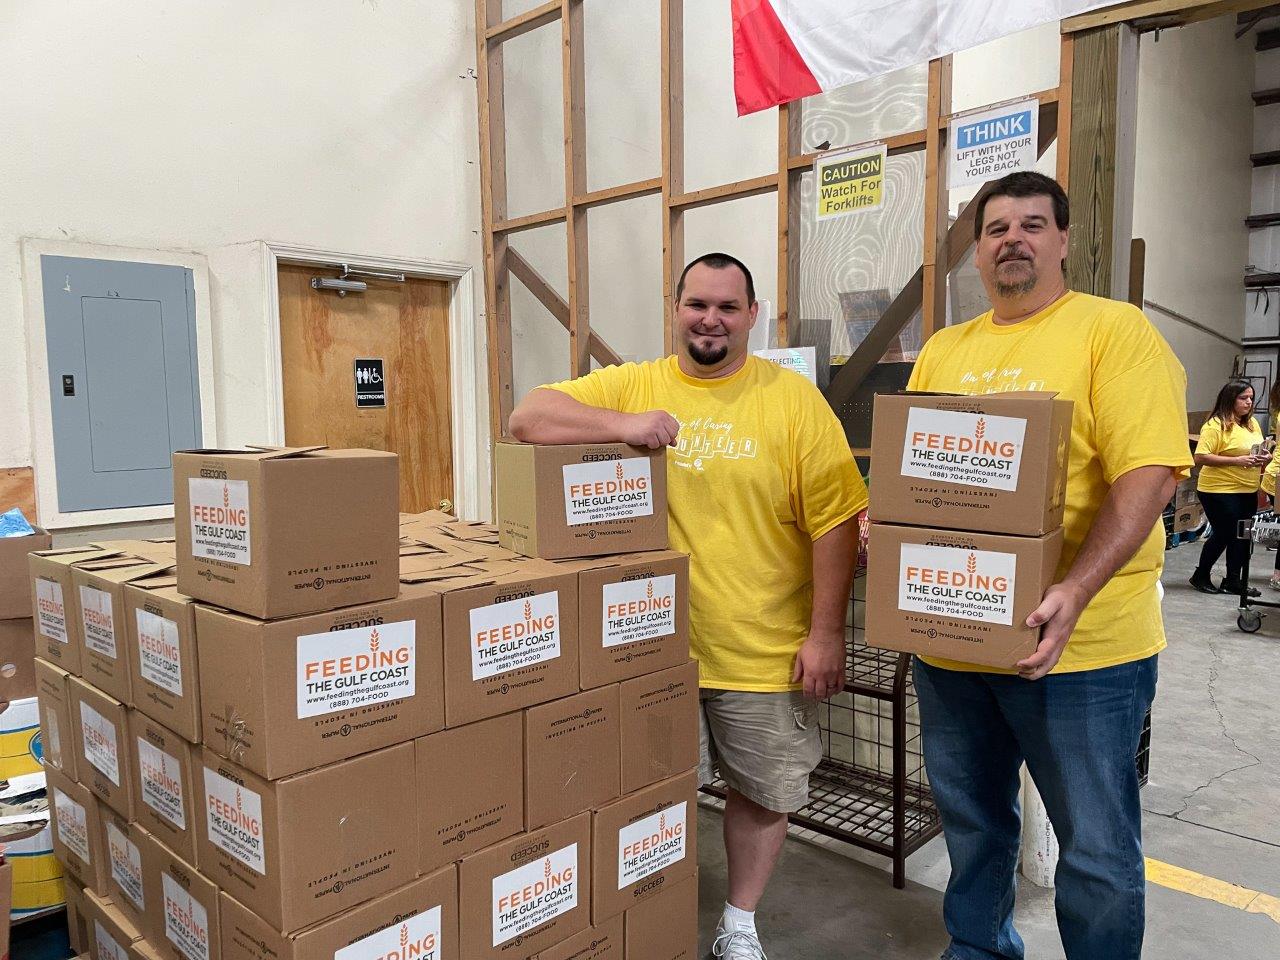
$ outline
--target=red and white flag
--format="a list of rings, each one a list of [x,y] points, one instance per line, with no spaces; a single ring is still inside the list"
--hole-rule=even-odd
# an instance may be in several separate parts
[[[1052,21],[1056,21],[1094,9],[1116,5],[1115,0],[863,0],[732,0],[735,91],[739,116],[937,58]]]

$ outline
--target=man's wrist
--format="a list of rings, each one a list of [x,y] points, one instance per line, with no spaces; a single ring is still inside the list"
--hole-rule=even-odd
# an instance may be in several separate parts
[[[839,627],[827,627],[815,625],[811,625],[808,638],[818,643],[836,644],[845,642],[845,633],[843,625]]]

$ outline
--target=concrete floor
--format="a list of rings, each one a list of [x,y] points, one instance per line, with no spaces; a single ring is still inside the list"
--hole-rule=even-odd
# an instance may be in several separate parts
[[[1235,600],[1196,593],[1185,583],[1199,556],[1199,543],[1184,545],[1166,554],[1164,610],[1170,648],[1161,656],[1159,692],[1154,712],[1150,782],[1143,792],[1146,856],[1214,878],[1280,898],[1280,609],[1273,611],[1258,634],[1246,635],[1235,628]],[[950,869],[940,837],[908,859],[908,888],[894,891],[883,859],[843,847],[836,851],[791,839],[757,918],[769,960],[935,960],[948,942],[941,920],[941,895]],[[1274,960],[1280,956],[1280,920],[1149,883],[1146,956],[1163,960]],[[699,858],[703,956],[725,897],[725,872],[718,811],[700,810]],[[1054,921],[1052,893],[1023,880],[1019,889],[1017,916],[1029,959],[1058,960],[1064,957]],[[1270,599],[1280,599],[1265,588],[1274,555],[1260,552],[1253,580]]]

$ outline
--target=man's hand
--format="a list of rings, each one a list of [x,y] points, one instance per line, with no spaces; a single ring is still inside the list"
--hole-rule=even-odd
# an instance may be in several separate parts
[[[802,682],[805,698],[821,700],[839,693],[844,688],[846,663],[846,647],[843,633],[824,635],[811,632],[802,645],[797,655],[792,682]]]
[[[621,441],[635,446],[653,449],[674,445],[680,430],[680,425],[676,418],[665,411],[656,410],[638,414],[619,414],[619,431]]]
[[[1090,597],[1085,589],[1075,584],[1064,582],[1052,586],[1047,590],[1039,607],[1028,616],[1026,623],[1029,628],[1042,627],[1041,636],[1035,653],[1017,664],[1019,675],[1027,680],[1037,680],[1048,674],[1057,664],[1083,611],[1089,603]]]

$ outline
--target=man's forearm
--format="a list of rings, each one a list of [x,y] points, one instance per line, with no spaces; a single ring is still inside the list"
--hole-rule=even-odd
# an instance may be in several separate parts
[[[620,441],[619,414],[615,411],[586,405],[559,391],[537,387],[531,392],[510,416],[510,428],[513,436],[522,442],[546,444],[569,443],[607,443]]]
[[[829,636],[835,634],[844,635],[850,592],[857,555],[858,526],[856,517],[843,522],[813,542],[813,599],[810,634]]]
[[[1149,535],[1176,487],[1176,480],[1172,468],[1161,466],[1146,466],[1130,471],[1116,480],[1095,517],[1089,532],[1063,582],[1082,588],[1091,599],[1136,552]]]

